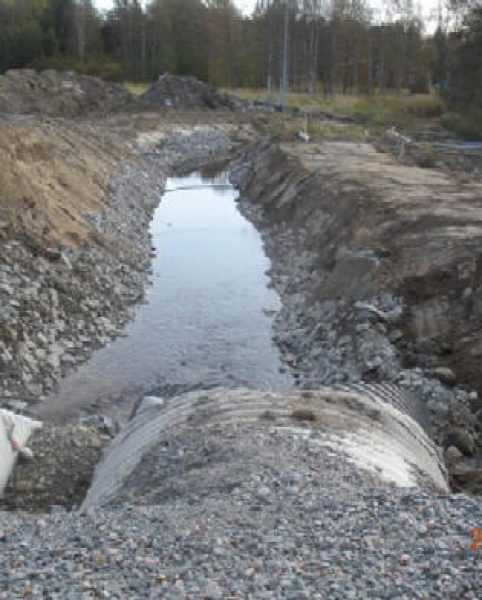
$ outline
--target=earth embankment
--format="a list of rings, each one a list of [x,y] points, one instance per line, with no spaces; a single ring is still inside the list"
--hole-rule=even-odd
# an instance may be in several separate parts
[[[391,381],[416,392],[430,412],[430,423],[436,440],[448,450],[449,459],[456,461],[452,472],[455,486],[471,484],[479,491],[481,485],[477,457],[480,453],[480,368],[482,333],[480,326],[482,291],[479,280],[482,251],[482,186],[475,184],[461,185],[442,172],[399,164],[391,157],[377,153],[369,144],[344,143],[283,144],[280,148],[264,140],[249,148],[233,169],[233,180],[242,190],[241,207],[262,231],[273,266],[271,275],[284,303],[277,325],[277,340],[301,387],[314,388],[326,384],[347,384],[365,381]]]

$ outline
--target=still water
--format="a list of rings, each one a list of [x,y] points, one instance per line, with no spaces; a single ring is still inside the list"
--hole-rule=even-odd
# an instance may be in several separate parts
[[[124,335],[94,354],[91,359],[63,381],[58,392],[37,408],[39,415],[45,418],[66,419],[92,410],[117,416],[127,415],[136,400],[147,394],[168,396],[181,391],[221,385],[231,387],[245,386],[258,389],[284,389],[292,387],[288,376],[282,373],[279,354],[271,339],[273,314],[280,308],[278,295],[267,286],[269,282],[265,272],[269,267],[259,233],[238,211],[236,203],[237,192],[229,184],[225,173],[207,179],[198,172],[184,177],[168,179],[165,194],[152,220],[151,231],[156,254],[153,263],[152,285],[148,291],[145,303],[138,308],[135,319],[125,328]]]

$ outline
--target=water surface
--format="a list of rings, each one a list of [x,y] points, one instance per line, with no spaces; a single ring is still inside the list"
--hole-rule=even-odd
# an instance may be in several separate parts
[[[244,386],[265,390],[290,388],[288,376],[280,372],[281,365],[278,351],[271,339],[273,314],[280,308],[278,295],[268,287],[269,281],[265,273],[269,266],[259,233],[239,212],[236,205],[236,191],[229,185],[225,174],[206,180],[198,172],[185,177],[168,179],[166,192],[153,218],[151,231],[157,254],[153,261],[153,278],[144,303],[138,308],[135,319],[125,328],[125,335],[98,351],[79,369],[62,381],[59,391],[39,407],[37,412],[45,418],[66,419],[80,413],[94,410],[106,414],[127,414],[135,401],[146,394],[171,395],[179,391],[222,385],[232,387]]]

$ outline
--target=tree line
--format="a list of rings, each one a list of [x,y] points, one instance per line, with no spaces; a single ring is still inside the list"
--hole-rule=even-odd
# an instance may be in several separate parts
[[[115,0],[112,10],[100,13],[91,0],[0,0],[0,72],[25,66],[71,68],[111,79],[152,80],[165,70],[179,75],[189,74],[218,85],[230,87],[265,87],[270,95],[290,88],[313,93],[317,91],[328,95],[336,92],[369,94],[377,91],[409,89],[413,92],[427,92],[430,86],[437,86],[453,105],[480,103],[482,56],[482,10],[480,2],[469,0],[448,0],[440,3],[437,18],[438,25],[435,35],[427,36],[422,18],[412,0],[385,0],[382,9],[374,11],[366,0],[259,0],[252,15],[243,16],[232,0]]]

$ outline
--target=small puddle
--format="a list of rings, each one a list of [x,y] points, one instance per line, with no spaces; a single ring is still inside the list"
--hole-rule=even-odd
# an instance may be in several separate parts
[[[268,285],[269,281],[265,273],[271,264],[265,255],[259,233],[239,212],[236,205],[237,193],[229,183],[226,172],[205,178],[198,172],[187,176],[168,179],[165,194],[152,220],[151,231],[157,254],[153,261],[153,278],[144,303],[138,308],[135,319],[124,329],[124,335],[94,354],[91,359],[62,381],[58,392],[39,406],[37,412],[41,417],[59,420],[69,419],[79,413],[98,412],[122,418],[128,414],[136,401],[147,393],[167,396],[187,390],[222,386],[280,390],[292,387],[291,378],[282,372],[279,353],[272,340],[272,319],[281,306],[278,296]]]

